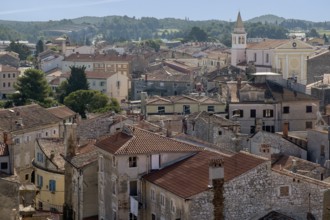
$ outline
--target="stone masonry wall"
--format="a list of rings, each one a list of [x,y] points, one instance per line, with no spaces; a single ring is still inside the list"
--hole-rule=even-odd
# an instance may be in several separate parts
[[[210,190],[199,194],[193,197],[195,198],[191,200],[191,201],[188,213],[190,214],[189,219],[192,220],[213,220],[214,218],[214,207],[212,203],[213,197],[213,192]]]
[[[324,194],[327,190],[329,186],[326,186],[326,184],[307,178],[295,176],[294,174],[289,174],[285,175],[275,171],[272,171],[272,182],[274,187],[272,191],[272,206],[273,210],[278,210],[282,213],[292,217],[297,220],[301,220],[306,219],[307,212],[311,212],[316,219],[322,219],[323,213],[323,206]],[[280,187],[288,186],[289,190],[287,196],[281,194]]]
[[[259,213],[268,213],[271,209],[270,202],[272,198],[271,197],[272,185],[271,181],[271,177],[270,162],[265,162],[252,170],[228,182],[225,182],[224,187],[224,199],[225,203],[224,210],[224,219],[257,219]]]

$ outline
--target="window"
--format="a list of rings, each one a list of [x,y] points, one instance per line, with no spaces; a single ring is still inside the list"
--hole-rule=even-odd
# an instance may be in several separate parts
[[[11,75],[9,74],[11,73],[8,73],[8,77],[9,79]]]
[[[116,167],[116,157],[114,156],[112,156],[112,166],[115,167]]]
[[[15,138],[15,144],[20,144],[20,138]]]
[[[112,194],[115,195],[116,195],[116,181],[112,181]]]
[[[158,114],[164,114],[165,112],[165,106],[158,106]]]
[[[8,87],[11,87],[11,83],[9,81],[8,83]]]
[[[165,198],[164,194],[160,194],[160,202],[161,206],[165,207]]]
[[[137,187],[137,181],[130,181],[129,184],[129,191],[130,189],[129,194],[131,196],[137,196],[138,193],[136,192],[138,192]]]
[[[257,60],[257,53],[254,53],[254,62],[258,61]]]
[[[29,180],[29,174],[26,174],[25,176],[25,180]]]
[[[8,169],[8,163],[6,162],[1,162],[1,166],[0,164],[1,170],[5,170]]]
[[[263,117],[268,118],[274,117],[273,116],[273,110],[271,109],[264,109],[263,112]]]
[[[120,87],[120,81],[117,81],[116,83],[118,90]]]
[[[214,112],[214,106],[208,106],[207,109],[208,112]]]
[[[42,188],[43,184],[43,176],[41,176],[37,174],[37,187]]]
[[[5,88],[6,87],[6,83],[4,81],[3,83],[3,87]]]
[[[242,118],[244,115],[244,111],[242,110],[233,110],[232,115],[233,113],[233,117],[238,117]]]
[[[312,113],[312,106],[306,106],[306,113]]]
[[[117,220],[117,215],[116,210],[113,210],[113,216],[112,220]]]
[[[16,77],[14,72],[13,74],[13,78],[15,78]]]
[[[48,136],[48,132],[45,132],[45,136],[47,137]]]
[[[266,54],[266,63],[270,62],[269,61],[269,54]]]
[[[7,75],[3,74],[3,78],[6,78],[6,76]]]
[[[188,82],[187,87],[190,87],[190,84]]]
[[[290,191],[289,186],[281,186],[279,189],[279,196],[283,197],[288,196],[289,196]]]
[[[286,114],[290,113],[290,107],[288,106],[284,106],[283,109],[283,113]]]
[[[56,191],[56,181],[54,180],[49,180],[49,191],[54,192]]]
[[[156,215],[154,214],[151,215],[151,220],[156,220]]]
[[[155,191],[154,189],[151,189],[150,194],[151,199],[150,197],[151,201],[155,201],[156,200],[156,196]]]
[[[222,131],[220,129],[218,132],[219,137],[221,134],[222,136]]]
[[[176,210],[175,203],[173,199],[171,199],[170,204],[170,209],[172,213],[175,213]]]
[[[265,131],[273,133],[275,132],[275,130],[274,126],[266,125],[268,126],[262,126],[262,130]]]
[[[250,126],[250,134],[254,134],[256,130],[256,127],[254,126]]]
[[[183,105],[183,113],[186,114],[190,114],[190,105]]]
[[[129,157],[129,167],[137,167],[137,157]]]
[[[312,129],[313,125],[314,124],[310,121],[306,121],[306,129]]]
[[[255,118],[256,116],[256,110],[255,109],[251,109],[250,112],[250,116],[251,118]]]
[[[132,213],[130,213],[129,216],[129,220],[137,220],[137,217]]]
[[[324,157],[325,155],[325,146],[323,145],[321,145],[320,154],[321,157]]]
[[[37,161],[42,163],[43,161],[43,154],[39,152],[37,154]]]
[[[104,86],[105,84],[105,82],[100,82],[100,86]]]

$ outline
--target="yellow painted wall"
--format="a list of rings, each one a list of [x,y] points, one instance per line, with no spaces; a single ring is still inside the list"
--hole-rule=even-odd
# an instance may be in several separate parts
[[[58,174],[50,172],[35,168],[35,183],[37,186],[37,175],[42,176],[43,178],[43,184],[39,192],[36,197],[37,200],[36,205],[38,208],[38,203],[39,201],[43,202],[43,209],[47,211],[49,207],[48,204],[54,205],[60,207],[62,207],[64,203],[64,175],[62,174]],[[55,180],[56,182],[56,189],[55,193],[52,193],[49,189],[49,180]]]

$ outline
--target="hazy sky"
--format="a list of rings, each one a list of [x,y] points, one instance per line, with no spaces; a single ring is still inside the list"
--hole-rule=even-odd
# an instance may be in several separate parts
[[[165,1],[161,0],[27,0],[1,0],[0,11],[0,20],[7,20],[32,21],[39,21],[58,20],[66,18],[75,18],[85,16],[94,16],[125,15],[138,18],[143,17],[149,17],[164,18],[168,17],[184,19],[186,16],[191,20],[206,20],[211,19],[231,21],[236,20],[237,14],[240,10],[244,21],[254,17],[267,14],[272,14],[286,18],[292,18],[316,21],[330,21],[330,0],[270,0],[172,0]]]

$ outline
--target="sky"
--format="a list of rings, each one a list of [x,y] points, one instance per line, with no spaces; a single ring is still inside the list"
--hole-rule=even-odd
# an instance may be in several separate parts
[[[322,22],[325,21],[330,21],[330,15],[329,11],[330,5],[330,0],[316,0],[312,1],[308,0],[228,0],[169,0],[165,1],[161,0],[31,0],[27,1],[23,0],[2,0],[0,7],[0,20],[31,21],[43,21],[67,19],[76,18],[84,16],[95,16],[100,17],[105,16],[116,15],[140,18],[143,17],[167,18],[174,18],[183,19],[188,18],[191,20],[208,20],[212,19],[230,21],[235,21],[237,16],[239,10],[243,20],[247,20],[259,16],[267,14],[271,14],[286,18],[291,18]]]

